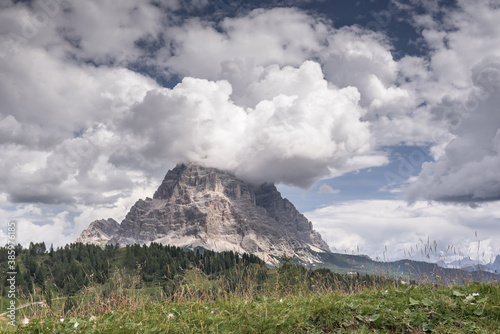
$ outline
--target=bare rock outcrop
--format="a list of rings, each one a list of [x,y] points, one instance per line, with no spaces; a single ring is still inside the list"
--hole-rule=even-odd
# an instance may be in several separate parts
[[[114,220],[115,219],[110,218],[106,220],[105,219],[93,221],[88,228],[82,232],[76,242],[80,242],[102,246],[106,245],[111,238],[120,228],[120,224]]]
[[[277,257],[286,256],[295,257],[304,262],[320,262],[313,252],[329,252],[329,248],[305,217],[296,210],[292,203],[282,197],[274,185],[266,184],[256,186],[245,183],[228,172],[193,164],[180,164],[167,173],[162,183],[152,198],[141,199],[135,203],[117,230],[110,235],[103,233],[110,237],[107,243],[123,246],[133,244],[147,244],[154,242],[190,248],[200,247],[216,251],[231,251],[253,253],[269,263],[275,262]],[[85,230],[80,238],[90,233]]]

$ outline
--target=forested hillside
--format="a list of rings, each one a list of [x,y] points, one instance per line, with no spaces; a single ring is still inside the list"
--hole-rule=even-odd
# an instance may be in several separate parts
[[[76,295],[82,288],[108,283],[112,277],[118,275],[136,278],[127,287],[138,288],[150,286],[161,287],[165,295],[173,295],[181,286],[187,275],[193,271],[204,276],[209,281],[225,281],[226,289],[233,290],[250,282],[257,292],[267,285],[278,283],[284,289],[292,289],[298,282],[313,287],[316,280],[326,287],[348,288],[357,284],[371,284],[387,282],[385,278],[377,278],[366,275],[344,275],[336,274],[326,269],[311,270],[291,263],[291,258],[282,258],[283,264],[278,268],[272,269],[256,256],[247,254],[240,255],[233,252],[216,253],[211,251],[201,250],[193,251],[154,243],[148,246],[133,245],[122,248],[115,246],[107,246],[103,249],[94,245],[78,243],[55,249],[51,246],[48,250],[44,243],[31,243],[27,249],[17,245],[16,285],[19,293],[28,299],[47,300],[56,297]],[[0,266],[3,284],[2,297],[6,295],[7,279],[7,248],[0,248]]]

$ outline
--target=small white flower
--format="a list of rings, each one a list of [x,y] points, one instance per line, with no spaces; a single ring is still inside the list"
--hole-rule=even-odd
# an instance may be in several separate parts
[[[213,314],[214,314],[214,313],[213,309],[210,313]]]
[[[280,303],[284,302],[282,301],[284,300],[280,299]]]
[[[75,321],[74,328],[76,328],[80,325],[78,324],[80,323],[76,322]]]
[[[473,299],[475,298],[471,295],[468,296],[465,298],[468,302],[469,301]]]
[[[478,293],[473,293],[472,296],[475,297],[481,295]]]
[[[169,318],[173,318],[174,316],[174,314],[170,313],[166,316]]]
[[[89,321],[96,321],[97,319],[94,315],[90,317]]]
[[[29,319],[28,318],[24,318],[21,320],[21,324],[24,325],[30,324],[29,323]]]
[[[60,318],[60,320],[59,318],[60,322],[64,322],[64,318]]]

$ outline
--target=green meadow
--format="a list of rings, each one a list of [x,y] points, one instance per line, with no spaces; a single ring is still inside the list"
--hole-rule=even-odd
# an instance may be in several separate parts
[[[423,333],[498,333],[500,328],[500,284],[493,282],[471,282],[464,284],[447,285],[413,280],[407,281],[389,276],[335,273],[327,269],[308,269],[294,263],[288,258],[284,258],[278,267],[271,268],[253,256],[242,256],[232,253],[195,252],[157,245],[146,247],[135,246],[121,249],[109,247],[103,250],[97,247],[76,244],[50,252],[20,250],[18,263],[24,284],[19,289],[19,305],[35,302],[44,302],[17,310],[15,326],[9,325],[4,315],[1,324],[1,332],[36,333]],[[56,267],[62,267],[64,275],[56,277],[54,273]],[[9,299],[4,295],[1,304],[4,312]],[[44,276],[37,279],[36,273]]]

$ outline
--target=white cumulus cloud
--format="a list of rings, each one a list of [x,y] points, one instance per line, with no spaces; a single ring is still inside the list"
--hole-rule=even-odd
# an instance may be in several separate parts
[[[309,187],[319,178],[360,168],[370,161],[373,166],[385,162],[385,158],[373,154],[368,123],[360,121],[364,111],[359,105],[359,94],[354,87],[339,89],[329,86],[324,78],[319,64],[307,60],[299,68],[271,66],[265,69],[261,80],[253,84],[255,95],[261,97],[255,108],[244,108],[231,101],[232,86],[226,81],[210,81],[202,79],[187,78],[173,89],[159,89],[152,91],[123,118],[121,131],[130,143],[125,150],[114,157],[136,155],[139,160],[156,161],[191,161],[233,171],[240,177],[253,182],[277,182],[303,187]]]

